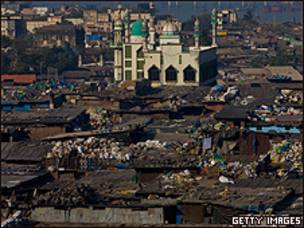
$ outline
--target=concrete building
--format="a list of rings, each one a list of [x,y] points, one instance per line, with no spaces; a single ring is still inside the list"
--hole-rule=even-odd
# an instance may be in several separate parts
[[[225,10],[217,11],[217,30],[220,31],[224,30],[224,27],[229,24],[233,24],[237,22],[237,16],[235,11],[226,9]]]
[[[30,20],[26,21],[26,30],[31,33],[35,33],[36,30],[43,27],[47,26],[54,25],[58,24],[62,22],[62,17],[60,16],[50,16],[45,20]]]
[[[70,22],[74,25],[79,25],[79,26],[83,25],[84,21],[83,18],[65,18],[65,20]]]
[[[163,28],[158,40],[156,40],[156,32],[153,18],[149,22],[149,26],[146,19],[140,19],[134,22],[130,26],[130,18],[127,14],[123,20],[119,19],[115,21],[114,32],[114,41],[113,45],[114,51],[114,75],[116,81],[150,79],[152,86],[169,85],[183,85],[196,86],[204,84],[208,84],[214,81],[217,74],[217,65],[216,46],[214,41],[213,46],[206,46],[202,47],[199,42],[199,20],[195,20],[195,29],[194,33],[195,39],[195,45],[191,47],[185,47],[181,42],[178,28],[171,20],[167,20]]]
[[[36,45],[42,47],[44,47],[63,46],[65,42],[69,43],[72,48],[80,48],[84,47],[84,30],[80,27],[75,26],[71,25],[64,25],[60,24],[62,25],[57,25],[47,26],[39,29],[36,34]]]
[[[20,36],[20,35],[24,34],[25,30],[25,24],[21,17],[17,16],[2,16],[1,19],[1,35],[3,35],[13,39]]]
[[[84,10],[83,12],[84,28],[86,32],[86,33],[93,32],[108,32],[108,33],[112,32],[112,29],[113,25],[111,19],[111,14],[108,12],[98,12],[98,11],[94,9],[93,10],[89,9],[91,10]]]

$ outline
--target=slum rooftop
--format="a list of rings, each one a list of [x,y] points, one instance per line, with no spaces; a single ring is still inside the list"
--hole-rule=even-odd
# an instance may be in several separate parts
[[[4,112],[3,110],[1,117],[1,121],[3,125],[7,125],[30,124],[62,124],[69,123],[76,118],[81,114],[85,112],[85,109],[80,107],[73,107],[63,106],[57,109],[48,109],[32,110],[25,112],[19,112],[15,111],[9,112]]]

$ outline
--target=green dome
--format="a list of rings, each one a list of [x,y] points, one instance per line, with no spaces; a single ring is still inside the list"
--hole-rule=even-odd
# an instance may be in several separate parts
[[[143,31],[143,27],[142,20],[140,19],[136,21],[135,21],[132,26],[131,33],[131,35],[136,36],[142,36],[144,35]]]

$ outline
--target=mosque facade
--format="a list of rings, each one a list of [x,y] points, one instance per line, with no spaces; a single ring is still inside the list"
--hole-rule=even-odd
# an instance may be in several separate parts
[[[185,47],[181,42],[179,30],[174,23],[170,20],[166,22],[160,34],[156,34],[154,20],[153,16],[149,21],[140,18],[131,24],[128,14],[125,14],[124,18],[118,18],[114,24],[114,77],[117,82],[129,80],[137,81],[135,80],[147,79],[151,81],[152,86],[170,85],[183,86],[187,85],[192,86],[206,85],[215,81],[217,73],[217,67],[216,44],[214,38],[211,46],[200,46],[199,20],[195,19],[194,32],[195,44],[191,47]]]

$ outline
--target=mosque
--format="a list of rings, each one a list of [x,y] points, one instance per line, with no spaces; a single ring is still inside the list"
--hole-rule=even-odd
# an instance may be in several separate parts
[[[113,44],[114,52],[114,77],[117,82],[129,80],[134,80],[149,79],[153,87],[164,85],[170,85],[183,86],[187,85],[192,86],[207,85],[215,81],[217,73],[217,58],[216,54],[215,31],[213,32],[212,46],[201,46],[199,41],[200,37],[199,28],[200,24],[197,18],[194,25],[194,30],[195,44],[191,47],[185,47],[181,42],[180,35],[176,26],[172,21],[168,20],[163,27],[161,34],[156,34],[153,17],[148,23],[146,19],[139,19],[131,24],[127,13],[123,18],[118,18],[114,24],[114,40]],[[215,26],[213,23],[213,30]]]

